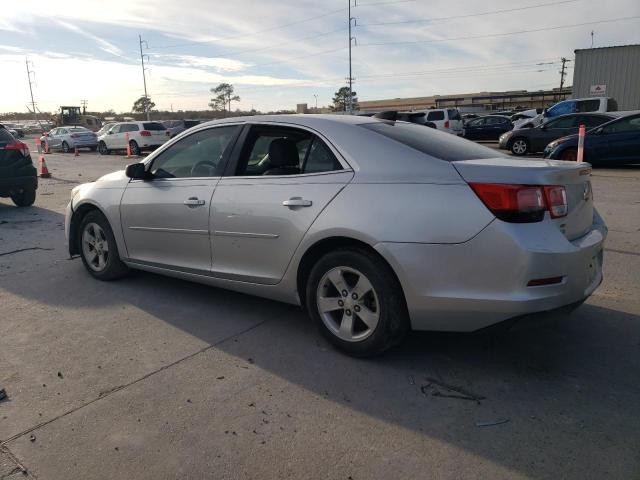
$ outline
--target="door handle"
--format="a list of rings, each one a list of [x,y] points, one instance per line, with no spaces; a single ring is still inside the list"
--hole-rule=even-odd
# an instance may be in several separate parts
[[[288,207],[307,207],[312,206],[312,201],[303,199],[300,197],[293,197],[288,200],[283,201],[281,205]]]
[[[201,200],[196,197],[191,197],[186,200],[183,203],[188,206],[191,207],[201,206],[205,204],[205,200]]]

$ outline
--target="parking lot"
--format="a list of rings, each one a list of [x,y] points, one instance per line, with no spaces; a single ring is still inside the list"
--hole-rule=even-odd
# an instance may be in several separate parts
[[[521,323],[505,334],[493,336],[415,333],[400,347],[376,359],[358,360],[336,352],[317,334],[301,308],[142,272],[110,284],[91,279],[78,259],[69,259],[63,232],[64,211],[72,187],[123,167],[132,160],[119,155],[104,156],[83,151],[79,155],[52,153],[45,156],[52,178],[40,180],[35,206],[18,210],[8,199],[0,199],[0,383],[9,397],[0,404],[0,478],[58,478],[329,478],[334,479],[411,478],[640,478],[640,261],[640,168],[596,169],[592,177],[596,205],[609,227],[604,266],[605,282],[585,304],[567,316],[550,316]]]

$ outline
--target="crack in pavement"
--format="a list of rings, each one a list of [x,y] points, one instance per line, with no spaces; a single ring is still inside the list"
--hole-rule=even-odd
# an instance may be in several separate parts
[[[0,253],[0,256],[4,256],[22,252],[26,251],[39,250],[50,251],[55,250],[52,248],[34,247],[30,247],[28,248],[24,248],[11,251],[2,253]]]
[[[14,474],[20,474],[22,478],[37,478],[34,474],[29,471],[18,459],[9,449],[6,445],[0,444],[0,455],[4,455],[8,458],[11,463],[15,464],[15,468],[7,473],[2,475],[0,478],[0,480],[10,479]]]
[[[99,393],[99,396],[77,407],[63,413],[53,418],[35,425],[4,440],[0,440],[0,449],[5,448],[7,444],[17,439],[38,429],[54,422],[94,403],[110,396],[115,393],[125,389],[170,368],[199,355],[228,341],[251,331],[261,326],[272,319],[266,319],[258,323],[241,331],[224,338],[212,344],[198,350],[169,364],[163,366],[140,377],[128,383],[120,385]]]

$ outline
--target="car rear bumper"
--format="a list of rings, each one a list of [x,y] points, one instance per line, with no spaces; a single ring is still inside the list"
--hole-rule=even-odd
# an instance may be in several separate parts
[[[514,317],[556,309],[583,301],[592,294],[602,281],[603,244],[608,230],[595,210],[594,221],[589,231],[580,238],[569,242],[550,220],[532,224],[511,224],[496,220],[470,241],[459,244],[430,244],[380,243],[375,247],[391,264],[398,275],[405,294],[413,328],[417,330],[474,331]],[[526,286],[530,281],[562,276],[561,283],[543,286]]]
[[[33,175],[10,177],[4,177],[0,178],[0,194],[6,195],[13,191],[17,189],[32,188],[37,189],[37,181],[36,170],[33,166]]]
[[[69,145],[73,148],[76,147],[78,148],[97,147],[98,142],[97,138],[93,140],[78,140],[72,141],[72,145]]]

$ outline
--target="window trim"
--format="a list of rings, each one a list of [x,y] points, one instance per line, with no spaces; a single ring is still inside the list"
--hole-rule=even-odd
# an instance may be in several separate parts
[[[260,127],[260,126],[289,128],[303,130],[313,135],[323,141],[324,143],[335,156],[342,168],[341,170],[334,170],[323,172],[304,173],[284,175],[269,175],[268,179],[280,179],[308,177],[348,172],[353,172],[353,169],[342,155],[337,149],[323,134],[312,128],[307,126],[297,124],[282,122],[256,121],[251,121],[245,123],[241,134],[234,145],[233,150],[222,176],[223,178],[262,179],[267,179],[265,175],[255,175],[247,176],[235,174],[241,154],[250,131],[252,127]]]
[[[236,147],[239,138],[243,130],[244,123],[240,122],[231,122],[207,126],[190,132],[188,135],[176,137],[165,143],[151,154],[142,162],[145,166],[145,171],[150,172],[157,157],[167,150],[173,145],[193,135],[206,130],[212,130],[217,128],[232,127],[236,127],[236,131],[232,135],[230,142],[219,164],[217,175],[204,177],[187,177],[165,178],[153,178],[146,180],[130,179],[130,182],[162,182],[197,181],[208,181],[222,178],[227,166],[228,161]]]

